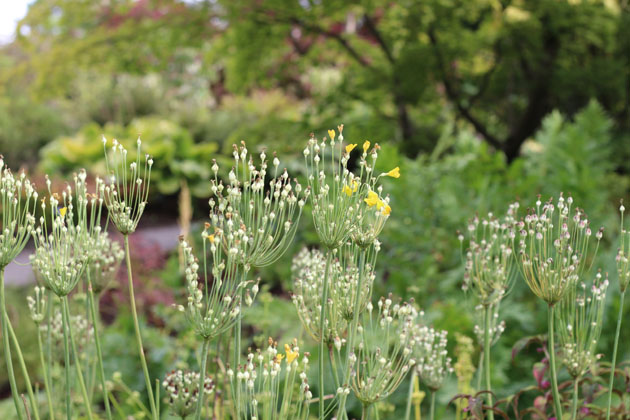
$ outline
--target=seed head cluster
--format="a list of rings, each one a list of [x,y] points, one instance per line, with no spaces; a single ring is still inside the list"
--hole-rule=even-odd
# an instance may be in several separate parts
[[[162,385],[166,392],[166,397],[172,414],[179,417],[184,418],[194,413],[199,396],[199,391],[200,373],[192,371],[173,370],[166,375],[162,383]],[[202,395],[202,398],[206,398],[214,392],[215,385],[213,380],[209,377],[205,377]]]

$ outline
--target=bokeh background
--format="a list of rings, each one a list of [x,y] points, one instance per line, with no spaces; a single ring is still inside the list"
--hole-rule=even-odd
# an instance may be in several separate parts
[[[45,172],[60,186],[80,167],[97,176],[104,171],[101,135],[132,143],[139,135],[156,162],[152,193],[142,228],[133,238],[133,256],[152,372],[161,375],[172,368],[194,363],[195,339],[171,305],[185,299],[175,246],[179,232],[195,235],[207,215],[211,159],[230,167],[232,144],[246,141],[250,151],[276,151],[293,176],[303,176],[302,149],[311,132],[320,137],[343,122],[345,139],[359,144],[368,139],[383,146],[378,160],[383,169],[401,167],[402,178],[386,182],[385,191],[391,198],[393,213],[384,231],[375,295],[391,292],[403,298],[414,298],[437,327],[472,337],[476,316],[472,299],[461,291],[463,268],[457,233],[474,214],[505,211],[509,202],[519,199],[524,209],[540,194],[545,198],[564,192],[588,213],[594,227],[606,227],[597,263],[611,278],[606,325],[598,350],[610,359],[618,298],[614,260],[619,228],[618,201],[630,193],[630,8],[628,0],[204,0],[11,0],[0,3],[0,150],[11,169],[25,169],[41,188]],[[519,339],[545,331],[545,309],[518,280],[501,313],[508,326],[495,353],[494,388],[503,397],[535,383],[531,367],[542,358],[535,346],[527,347],[512,360],[511,349]],[[265,286],[257,304],[245,314],[249,345],[259,346],[271,335],[280,340],[301,337],[309,346],[289,300],[291,257],[303,246],[316,243],[308,213],[292,249],[277,265],[259,272]],[[122,283],[113,285],[101,298],[108,375],[120,370],[127,385],[141,391],[144,386],[133,348],[131,320]],[[33,375],[37,376],[35,337],[23,303],[33,278],[28,265],[9,269],[11,316],[16,317]],[[0,369],[0,398],[10,395],[4,364]],[[453,379],[439,398],[444,405],[457,391]],[[630,335],[622,334],[621,359],[628,359]],[[380,408],[387,416],[395,414],[393,405]],[[402,407],[404,390],[392,399]]]

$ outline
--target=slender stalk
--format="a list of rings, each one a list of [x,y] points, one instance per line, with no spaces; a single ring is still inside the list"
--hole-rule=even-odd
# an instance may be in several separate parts
[[[578,395],[578,386],[579,378],[575,378],[573,384],[573,395],[571,420],[575,420],[577,415]]]
[[[62,320],[63,327],[64,349],[64,357],[65,385],[66,389],[65,392],[65,396],[66,414],[67,420],[72,420],[71,390],[70,360],[70,355],[68,327],[65,312],[62,307]],[[62,298],[62,306],[64,302]]]
[[[90,311],[90,315],[92,319],[94,333],[96,352],[97,350],[97,361],[103,396],[103,401],[105,406],[107,419],[112,420],[112,416],[106,383],[106,379],[104,370],[102,352],[100,342],[98,327],[98,321],[97,310],[92,286],[90,277],[88,272],[87,281],[88,279],[88,298]]]
[[[200,366],[201,366],[197,397],[197,404],[195,416],[195,419],[198,420],[201,418],[201,413],[203,404],[204,396],[204,390],[207,360],[208,353],[210,341],[206,338],[203,343],[201,357],[201,361]]]
[[[366,403],[363,403],[362,406],[362,413],[361,420],[368,420],[369,418],[370,405]]]
[[[558,388],[557,374],[556,370],[554,336],[554,315],[555,309],[554,305],[549,305],[548,314],[548,348],[550,360],[550,367],[554,408],[557,419],[561,419],[562,413],[562,405]]]
[[[343,378],[344,383],[345,385],[349,381],[351,370],[350,359],[350,355],[353,351],[358,327],[360,307],[361,295],[365,273],[365,263],[366,249],[361,247],[359,258],[359,262],[358,266],[359,270],[359,277],[353,305],[353,318],[348,333],[347,354],[346,367]],[[336,418],[341,419],[343,415],[346,418],[345,407],[347,397],[344,393],[340,400]]]
[[[6,309],[4,278],[4,267],[0,269],[0,315],[2,318],[2,342],[9,380],[12,396],[19,420],[23,420],[24,416],[22,410],[22,404],[20,399],[14,372],[10,346],[8,329],[9,321],[8,315]]]
[[[476,389],[477,391],[481,390],[481,385],[483,374],[483,368],[484,364],[483,363],[484,356],[483,347],[482,350],[479,355],[478,367],[477,365],[476,382],[477,380]]]
[[[27,368],[24,359],[18,340],[7,314],[6,318],[7,320],[7,327],[9,334],[9,336],[13,344],[24,379],[30,403],[31,404],[35,420],[39,420],[39,413],[37,401],[34,395],[32,386]]]
[[[612,395],[614,382],[618,346],[624,306],[625,290],[623,290],[620,295],[620,305],[618,314],[616,330],[613,352],[611,368],[610,376],[609,381],[609,385],[606,416],[606,420],[610,420],[610,415],[612,399]]]
[[[124,245],[125,249],[126,265],[128,276],[128,282],[130,303],[133,319],[136,339],[146,385],[152,416],[154,420],[158,420],[155,401],[154,399],[152,383],[149,373],[143,346],[135,301],[133,281],[130,257],[129,240],[128,234],[124,234]]]
[[[52,396],[50,384],[50,379],[48,375],[48,372],[44,355],[42,338],[41,331],[38,323],[37,328],[38,350],[40,358],[40,363],[42,368],[42,372],[44,379],[45,390],[48,406],[48,414],[50,420],[54,420],[54,405],[52,400]]]
[[[239,368],[242,349],[241,350],[242,322],[243,292],[243,286],[239,290],[239,300],[241,307],[241,311],[239,315],[234,327],[234,369],[237,373]],[[241,403],[241,391],[240,387],[236,387],[236,405],[237,419],[240,419]],[[243,266],[242,282],[246,282],[247,271]]]
[[[328,286],[329,274],[332,257],[332,250],[328,249],[323,284],[322,297],[320,315],[320,323],[319,328],[320,332],[319,351],[318,363],[319,371],[319,399],[318,403],[319,413],[319,419],[322,420],[325,418],[324,405],[325,387],[324,380],[324,363],[325,339],[324,335],[325,331],[325,326],[326,310],[328,295]]]
[[[414,384],[416,376],[416,372],[415,369],[413,369],[410,381],[408,390],[407,403],[405,415],[405,420],[410,420],[412,402],[413,398],[414,390]]]
[[[435,412],[435,397],[436,393],[435,391],[431,391],[430,413],[430,420],[434,420]]]
[[[91,405],[87,392],[87,390],[82,372],[81,365],[79,358],[79,352],[78,354],[76,343],[72,334],[72,329],[70,323],[70,315],[67,295],[62,298],[63,316],[65,317],[64,324],[65,322],[64,332],[67,328],[67,333],[70,341],[75,363],[80,388],[87,414],[88,419],[93,420]]]
[[[489,420],[494,420],[494,413],[492,409],[493,405],[493,401],[491,385],[490,358],[490,331],[492,312],[490,305],[484,305],[484,312],[485,323],[484,334],[484,367],[485,385],[487,392],[487,402],[491,409],[487,412]]]
[[[47,289],[47,300],[48,304],[47,311],[47,321],[48,325],[46,337],[46,352],[47,366],[46,364],[47,375],[50,380],[51,394],[55,394],[54,390],[54,386],[52,378],[52,366],[53,362],[52,353],[52,332],[50,327],[53,314],[53,300],[55,296],[51,289]]]

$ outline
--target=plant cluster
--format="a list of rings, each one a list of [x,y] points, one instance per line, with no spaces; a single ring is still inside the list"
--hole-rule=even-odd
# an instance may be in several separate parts
[[[291,178],[274,154],[269,164],[266,151],[260,153],[257,166],[244,143],[233,148],[234,166],[221,179],[218,162],[211,162],[209,217],[202,230],[200,250],[195,251],[189,238],[179,237],[185,302],[175,305],[194,334],[198,370],[174,369],[161,381],[152,375],[136,308],[129,242],[148,203],[153,158],[141,154],[141,140],[133,157],[115,139],[110,149],[104,140],[109,176],[89,182],[86,171],[80,171],[58,192],[46,178],[47,196],[37,210],[37,194],[24,174],[16,178],[7,168],[1,172],[0,187],[3,220],[0,254],[0,297],[4,348],[17,418],[117,418],[123,414],[114,389],[124,389],[143,417],[159,420],[163,403],[178,417],[270,420],[324,418],[349,419],[348,401],[354,397],[362,406],[362,419],[377,418],[384,402],[408,379],[406,419],[410,419],[412,406],[420,414],[420,382],[430,394],[430,417],[436,414],[436,395],[454,372],[460,389],[457,416],[466,411],[460,398],[474,399],[475,412],[493,419],[503,401],[494,401],[491,383],[491,350],[506,329],[499,312],[520,272],[530,290],[548,305],[547,354],[555,417],[562,418],[565,408],[558,384],[556,355],[569,374],[573,385],[571,418],[575,420],[580,402],[580,382],[599,361],[597,345],[602,331],[608,276],[591,272],[603,230],[593,234],[585,212],[563,196],[543,203],[540,199],[522,216],[518,202],[509,205],[504,215],[473,216],[465,234],[458,234],[464,261],[463,289],[472,296],[479,322],[473,330],[482,354],[478,368],[472,364],[473,338],[457,335],[456,362],[448,355],[448,331],[432,327],[413,300],[403,301],[388,295],[372,301],[381,234],[393,210],[380,178],[400,178],[400,168],[378,173],[376,162],[381,147],[366,140],[360,145],[344,142],[343,125],[323,139],[310,138],[304,151],[308,187]],[[301,350],[297,338],[281,347],[270,337],[262,350],[243,349],[243,311],[255,302],[261,284],[250,276],[255,270],[275,263],[289,249],[308,199],[320,248],[303,249],[293,258],[291,299],[303,328],[318,346],[316,381],[309,381],[310,354]],[[115,275],[125,257],[130,307],[147,398],[126,387],[119,375],[107,378],[99,333],[98,299]],[[36,328],[46,404],[41,406],[32,385],[6,309],[2,271],[22,249],[30,236],[36,244],[32,264],[40,283],[26,302]],[[623,228],[622,204],[622,233],[617,263],[622,302],[629,278],[628,234]],[[19,396],[10,352],[14,351],[25,380],[30,404]],[[621,315],[620,311],[610,379],[607,415],[615,410],[611,407]],[[108,222],[122,234],[124,248],[108,236]],[[476,369],[479,373],[477,389],[482,397],[472,397],[471,380]],[[63,405],[54,397],[54,390],[63,390]],[[356,171],[348,169],[356,148]],[[215,358],[210,358],[210,345],[216,344]],[[75,313],[83,305],[86,313]]]

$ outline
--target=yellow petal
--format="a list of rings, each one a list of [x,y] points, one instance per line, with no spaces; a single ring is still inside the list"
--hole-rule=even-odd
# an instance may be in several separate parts
[[[342,190],[347,196],[351,196],[353,191],[351,189],[349,186],[345,185]]]
[[[376,206],[377,210],[379,210],[385,206],[384,202],[379,198],[377,198]]]
[[[329,137],[330,137],[332,141],[333,140],[335,139],[336,134],[334,130],[328,130]]]
[[[212,235],[208,235],[208,237],[207,237],[210,242],[213,243],[215,242],[215,236],[213,233]]]
[[[59,212],[62,217],[65,217],[67,210],[67,208],[65,207],[59,209]]]
[[[276,362],[278,363],[282,362],[281,361],[284,357],[285,356],[279,353],[276,356]]]
[[[373,191],[369,191],[368,193],[368,197],[365,199],[364,200],[369,207],[371,207],[377,204],[379,200],[378,195]]]
[[[285,344],[285,349],[287,361],[288,364],[290,364],[299,356],[299,352],[295,351],[294,352],[288,344]]]
[[[386,215],[390,215],[391,211],[391,207],[389,205],[385,205],[384,209],[382,211],[383,214]]]
[[[358,182],[355,180],[353,180],[352,183],[352,192],[356,192],[358,188]]]
[[[363,148],[364,152],[367,152],[368,148],[369,150],[370,145],[370,141],[366,140],[363,144]]]
[[[399,178],[400,176],[400,171],[399,167],[395,167],[395,168],[386,173],[386,177],[387,176],[395,178]]]

